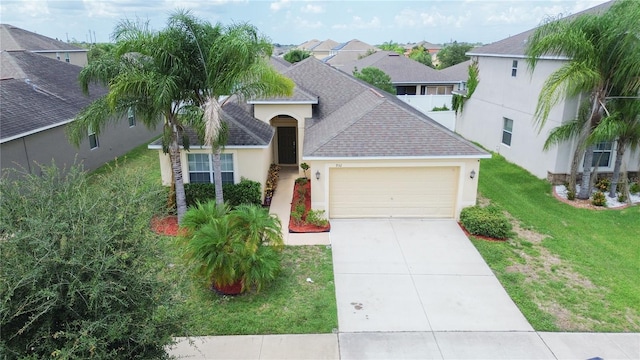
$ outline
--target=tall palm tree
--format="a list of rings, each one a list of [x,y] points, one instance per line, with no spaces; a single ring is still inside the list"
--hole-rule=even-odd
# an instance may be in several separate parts
[[[590,134],[600,123],[607,112],[606,107],[607,99],[616,95],[616,89],[636,94],[640,88],[640,50],[638,50],[638,20],[640,16],[640,3],[634,0],[619,0],[603,15],[591,14],[584,14],[574,18],[550,21],[538,28],[529,39],[526,50],[528,63],[533,71],[541,58],[551,56],[568,58],[565,64],[548,77],[540,93],[534,117],[540,129],[544,126],[552,108],[563,99],[587,93],[591,106],[587,130]],[[592,143],[586,147],[581,189],[578,198],[585,199],[590,195],[591,166],[594,147]]]
[[[179,138],[183,136],[183,146],[188,149],[188,139],[183,132],[185,125],[191,122],[195,101],[194,94],[191,90],[198,80],[192,76],[193,72],[192,64],[185,62],[186,57],[180,55],[187,50],[185,34],[169,28],[159,32],[150,31],[147,23],[134,22],[126,20],[120,22],[116,27],[112,38],[116,41],[114,52],[91,63],[82,70],[79,81],[86,94],[91,83],[99,83],[108,87],[108,93],[85,108],[68,127],[68,135],[71,142],[77,145],[86,137],[89,128],[98,133],[110,122],[122,120],[129,109],[133,109],[137,117],[147,126],[153,128],[162,123],[163,129],[163,147],[170,157],[174,184],[178,218],[181,219],[186,210],[186,202],[179,145]]]
[[[291,96],[294,86],[294,82],[279,73],[269,64],[269,58],[272,52],[272,46],[267,38],[259,34],[256,28],[246,23],[223,26],[218,23],[214,26],[193,16],[187,11],[179,11],[171,16],[170,26],[188,34],[195,57],[192,62],[197,65],[204,83],[194,90],[198,95],[198,103],[203,109],[203,120],[204,144],[212,149],[216,198],[217,203],[223,203],[221,167],[220,156],[226,141],[225,123],[222,117],[222,109],[225,102],[239,98],[251,98],[269,96]]]
[[[630,97],[626,98],[613,99],[610,103],[613,113],[602,121],[598,127],[593,131],[592,136],[594,142],[616,142],[617,147],[612,178],[608,197],[615,198],[617,193],[621,167],[624,154],[628,150],[635,150],[640,148],[640,98],[636,99]]]

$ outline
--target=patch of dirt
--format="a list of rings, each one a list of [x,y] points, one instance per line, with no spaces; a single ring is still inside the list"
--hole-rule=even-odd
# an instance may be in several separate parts
[[[564,285],[565,289],[557,291],[560,297],[568,293],[595,298],[604,303],[604,298],[607,290],[596,286],[587,278],[575,271],[560,258],[541,244],[548,238],[548,236],[523,227],[509,214],[504,212],[511,221],[515,236],[507,242],[512,246],[515,253],[522,259],[523,263],[514,264],[506,268],[506,272],[519,273],[525,275],[525,282],[529,284],[536,283],[540,284],[559,283]],[[590,331],[601,322],[585,317],[560,304],[559,299],[548,298],[544,294],[531,291],[530,296],[540,309],[554,317],[556,326],[562,331]]]

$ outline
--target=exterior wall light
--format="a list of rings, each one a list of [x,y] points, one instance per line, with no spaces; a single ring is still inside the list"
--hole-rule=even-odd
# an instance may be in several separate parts
[[[472,170],[470,173],[470,178],[473,179],[474,179],[476,174],[475,170]]]
[[[320,175],[321,175],[319,171],[320,170],[316,171],[315,176],[318,181],[320,179]]]

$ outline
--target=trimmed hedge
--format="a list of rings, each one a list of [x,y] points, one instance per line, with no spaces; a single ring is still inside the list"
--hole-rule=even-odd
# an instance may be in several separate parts
[[[512,233],[512,225],[500,209],[494,206],[482,207],[476,205],[471,207],[464,208],[461,212],[460,221],[465,228],[470,234],[484,236],[499,239],[505,239],[510,237]]]
[[[261,204],[261,186],[259,182],[254,181],[242,178],[240,182],[236,184],[223,184],[223,196],[226,203],[233,207],[243,204]],[[185,185],[185,191],[187,206],[193,206],[198,202],[204,203],[211,200],[215,200],[215,188],[214,184],[208,183],[189,183]]]

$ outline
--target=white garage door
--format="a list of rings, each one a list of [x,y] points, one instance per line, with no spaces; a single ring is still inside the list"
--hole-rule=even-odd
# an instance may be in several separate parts
[[[458,184],[458,167],[421,167],[399,168],[331,168],[329,190],[330,218],[397,217],[453,218],[454,214]]]

